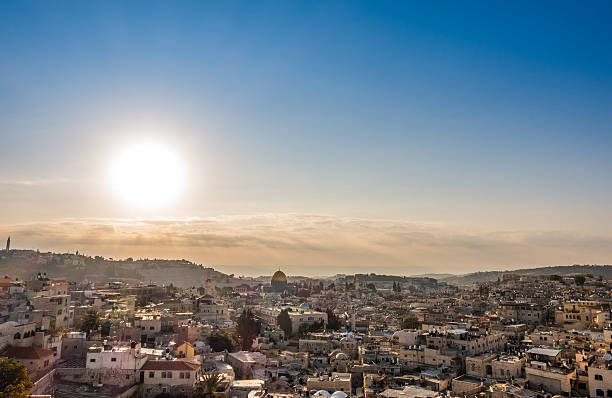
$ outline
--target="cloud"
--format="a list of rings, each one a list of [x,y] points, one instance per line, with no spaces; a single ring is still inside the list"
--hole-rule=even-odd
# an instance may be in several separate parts
[[[51,222],[10,225],[0,229],[10,233],[16,246],[54,250],[79,251],[113,257],[150,257],[185,258],[211,265],[248,268],[254,266],[286,265],[287,269],[295,273],[310,274],[363,271],[408,274],[422,272],[466,272],[491,268],[500,268],[581,263],[609,263],[612,258],[612,238],[568,231],[510,231],[466,232],[445,224],[386,220],[378,220],[302,214],[257,214],[224,216],[205,218],[127,220],[123,219],[70,219]]]
[[[33,187],[53,185],[64,184],[68,184],[74,182],[73,180],[65,178],[53,178],[51,179],[36,179],[32,180],[28,179],[17,179],[11,180],[7,179],[3,180],[0,180],[0,186],[8,186],[29,187]]]

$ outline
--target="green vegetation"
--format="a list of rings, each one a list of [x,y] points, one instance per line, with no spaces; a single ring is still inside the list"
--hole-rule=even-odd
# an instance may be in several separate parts
[[[111,323],[110,320],[105,320],[102,324],[100,330],[102,338],[103,337],[108,337],[110,334],[111,327]]]
[[[24,398],[28,397],[30,391],[33,386],[33,384],[29,378],[26,367],[15,360],[11,358],[6,358],[2,357],[0,360],[0,398]]]
[[[316,332],[321,331],[323,330],[325,325],[323,320],[322,322],[317,322],[310,324],[304,324],[300,325],[298,332],[298,336],[302,337],[309,333],[310,332]]]
[[[251,350],[253,341],[258,334],[260,329],[260,324],[255,319],[251,311],[249,310],[244,310],[241,315],[238,321],[237,326],[237,331],[239,339],[239,344],[242,350]]]
[[[80,323],[80,330],[87,333],[88,337],[93,331],[97,331],[100,325],[100,316],[98,312],[95,308],[89,308],[86,312],[82,317]]]
[[[192,394],[192,398],[213,398],[218,395],[217,390],[223,378],[216,372],[202,374],[202,380],[196,385]]]
[[[586,277],[583,275],[575,275],[574,278],[575,283],[579,286],[583,286],[586,280]]]
[[[402,329],[417,329],[420,327],[421,323],[416,316],[409,316],[403,320],[402,323]]]
[[[280,313],[277,318],[277,322],[280,328],[284,331],[285,335],[285,338],[290,338],[292,334],[292,324],[288,313],[289,313],[288,309],[283,309]]]
[[[214,332],[207,338],[207,342],[214,352],[220,352],[226,350],[231,352],[233,349],[233,342],[231,337],[229,334],[218,332]]]
[[[335,314],[332,309],[328,308],[326,311],[328,319],[327,326],[328,329],[334,330],[338,330],[342,327],[341,323],[339,319]]]

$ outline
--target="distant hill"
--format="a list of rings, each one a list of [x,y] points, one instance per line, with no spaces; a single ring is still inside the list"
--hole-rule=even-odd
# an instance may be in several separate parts
[[[434,273],[430,274],[425,274],[411,275],[411,277],[420,278],[432,278],[437,280],[441,280],[447,278],[449,278],[459,276],[455,274]]]
[[[439,279],[441,281],[452,285],[459,286],[471,285],[476,283],[480,283],[496,281],[504,274],[537,275],[556,275],[565,276],[577,274],[590,274],[594,276],[601,276],[606,279],[612,279],[612,265],[571,265],[569,266],[559,266],[531,268],[507,271],[487,271],[451,276]]]
[[[115,280],[122,280],[136,282],[153,282],[159,284],[172,284],[180,287],[203,286],[209,277],[216,286],[236,285],[242,282],[238,279],[205,266],[193,263],[187,260],[141,259],[128,259],[120,260],[108,259],[98,256],[93,257],[69,253],[56,253],[48,252],[44,253],[31,250],[12,250],[8,253],[0,251],[0,275],[8,275],[25,279],[33,277],[38,273],[46,273],[48,277],[65,277],[74,281],[90,280],[104,282]]]

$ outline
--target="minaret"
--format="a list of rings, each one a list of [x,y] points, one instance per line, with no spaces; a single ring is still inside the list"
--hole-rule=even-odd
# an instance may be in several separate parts
[[[10,235],[9,235],[7,240],[6,247],[6,248],[7,253],[10,249],[10,241],[11,243]]]

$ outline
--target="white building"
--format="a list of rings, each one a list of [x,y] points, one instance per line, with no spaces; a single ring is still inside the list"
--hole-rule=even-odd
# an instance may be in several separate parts
[[[121,386],[127,386],[135,383],[137,373],[147,360],[147,356],[140,351],[140,344],[133,343],[129,346],[95,346],[89,347],[86,358],[86,375],[87,381],[97,384],[109,384]]]

